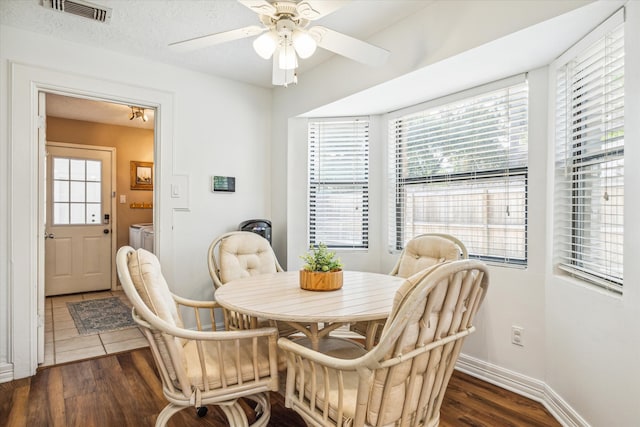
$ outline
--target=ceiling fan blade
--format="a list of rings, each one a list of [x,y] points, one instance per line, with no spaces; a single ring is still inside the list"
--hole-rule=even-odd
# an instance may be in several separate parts
[[[314,38],[319,46],[325,49],[370,66],[378,66],[384,64],[388,58],[390,52],[386,50],[349,36],[321,26],[315,26],[308,30],[309,34]]]
[[[277,10],[272,4],[264,0],[238,0],[238,2],[242,4],[256,13],[260,15],[266,15],[274,17]]]
[[[297,4],[296,8],[300,17],[310,21],[321,18],[331,13],[347,4],[349,0],[303,0]]]
[[[256,26],[250,26],[242,28],[208,35],[169,44],[169,47],[176,50],[187,51],[199,49],[223,43],[257,35],[265,31],[266,27]]]

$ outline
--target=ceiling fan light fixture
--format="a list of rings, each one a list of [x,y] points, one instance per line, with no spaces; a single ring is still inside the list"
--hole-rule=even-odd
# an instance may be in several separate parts
[[[278,37],[273,31],[269,31],[264,33],[258,37],[254,40],[253,45],[254,49],[258,55],[264,59],[269,59],[273,54],[277,47],[278,41]]]
[[[390,52],[386,50],[344,34],[319,25],[308,27],[309,24],[341,8],[344,1],[302,0],[236,0],[258,15],[261,26],[253,25],[194,38],[169,44],[173,48],[179,48],[183,50],[197,49],[245,38],[257,36],[253,43],[254,49],[259,56],[265,59],[272,58],[272,82],[274,86],[286,86],[297,82],[298,55],[302,60],[311,57],[319,46],[326,50],[370,66],[379,66],[385,63]]]
[[[295,50],[290,43],[286,43],[279,49],[278,56],[278,64],[279,68],[285,70],[289,70],[296,69],[298,66],[297,58]]]
[[[295,29],[292,36],[293,45],[297,54],[300,58],[304,59],[308,58],[313,55],[317,48],[317,44],[313,37],[307,33],[303,31]]]

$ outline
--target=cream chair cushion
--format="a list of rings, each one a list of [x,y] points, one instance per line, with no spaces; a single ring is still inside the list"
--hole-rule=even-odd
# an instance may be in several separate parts
[[[219,244],[220,279],[223,284],[233,280],[261,274],[274,273],[277,271],[277,263],[273,252],[267,240],[256,234],[252,233],[239,233],[225,238]]]
[[[429,236],[428,240],[418,238],[410,240],[405,247],[403,257],[398,269],[397,275],[401,277],[408,277],[417,272],[447,260],[457,260],[460,255],[460,250],[455,243],[445,238],[437,236]]]
[[[367,425],[379,425],[389,426],[401,419],[404,402],[410,402],[410,407],[417,407],[424,380],[428,383],[428,388],[439,388],[443,378],[438,376],[438,371],[443,355],[448,358],[451,347],[439,347],[427,353],[401,363],[390,369],[380,369],[376,371],[372,385],[367,414]],[[433,289],[425,303],[433,308],[425,329],[421,330],[423,310],[414,310],[411,314],[403,333],[389,355],[404,354],[446,336],[453,323],[458,327],[465,308],[456,313],[456,302],[467,299],[468,293],[463,294],[462,281],[451,284],[445,279],[438,283],[433,283]],[[343,394],[341,399],[338,393],[338,379],[336,370],[329,370],[331,389],[328,394],[330,417],[335,420],[338,415],[336,409],[341,401],[344,408],[345,426],[349,426],[355,414],[358,388],[358,375],[356,371],[343,372],[342,382]],[[405,301],[412,298],[416,283],[420,282],[431,269],[417,273],[406,280],[396,293],[391,318],[395,317]],[[319,387],[317,397],[319,406],[323,406],[327,395],[323,385],[325,372],[316,369],[316,381]],[[415,383],[413,395],[407,396],[407,383],[412,378]],[[365,353],[356,351],[349,357],[332,354],[332,356],[342,358],[354,358]],[[380,410],[384,410],[383,419],[378,423]],[[306,366],[307,375],[311,375],[311,370]],[[381,402],[386,399],[385,406],[381,408]],[[383,340],[389,322],[383,331]],[[311,391],[307,389],[307,397]]]
[[[429,307],[429,321],[422,327],[424,308],[412,312],[403,333],[394,348],[394,354],[404,354],[445,337],[452,330],[458,329],[466,309],[465,304],[457,305],[461,301],[466,301],[469,296],[470,287],[463,287],[463,280],[449,282],[445,277],[441,282],[430,284],[431,291],[423,306]],[[413,361],[409,360],[387,370],[378,370],[375,375],[367,415],[368,422],[377,426],[380,406],[386,392],[391,402],[410,402],[411,407],[417,406],[420,392],[425,380],[429,389],[439,388],[443,378],[438,376],[438,368],[442,361],[443,355],[449,358],[452,346],[444,346],[433,349],[430,353],[417,356]],[[412,299],[412,290],[432,269],[417,273],[409,278],[396,294],[394,301],[394,308],[390,318],[395,317],[404,300]],[[394,405],[386,404],[381,425],[391,424],[401,418],[402,404]],[[407,381],[411,378],[416,381],[413,395],[407,396]],[[389,324],[383,330],[383,340]],[[464,274],[474,274],[469,271]]]
[[[162,274],[159,262],[155,255],[143,249],[138,249],[129,257],[128,266],[131,277],[136,290],[147,307],[160,318],[174,326],[182,328],[184,325],[179,315],[173,298],[166,282]]]
[[[128,264],[133,284],[144,303],[160,318],[174,326],[183,328],[183,323],[178,313],[173,297],[161,272],[159,261],[155,255],[143,249],[138,249],[130,256]],[[208,389],[222,388],[221,368],[225,374],[224,385],[237,385],[237,366],[241,370],[243,380],[253,380],[254,375],[251,343],[243,342],[239,347],[235,341],[203,341],[204,357],[203,362],[207,375]],[[175,366],[182,368],[190,385],[203,389],[201,363],[197,349],[197,342],[155,333],[154,337],[163,359],[169,362],[165,364],[171,377],[175,382],[181,373],[176,374]],[[270,374],[268,339],[257,339],[258,376],[267,378]],[[171,363],[171,348],[178,357],[175,363]],[[279,364],[284,367],[285,360],[281,355]],[[187,383],[182,381],[183,390]]]
[[[355,359],[365,354],[367,350],[360,345],[350,340],[337,337],[330,337],[320,340],[317,351],[323,354],[341,359]],[[342,399],[344,406],[344,416],[348,419],[352,419],[355,414],[356,403],[358,384],[358,376],[356,371],[344,372],[342,380],[344,393]],[[327,372],[331,378],[329,396],[329,404],[330,416],[334,419],[338,418],[336,409],[340,401],[339,394],[337,387],[332,387],[339,383],[337,376],[337,371],[331,370]],[[315,370],[316,380],[319,389],[316,397],[321,406],[325,402],[326,396],[324,385],[324,372],[320,370]],[[310,348],[311,346],[306,338],[302,338],[293,341],[299,344]],[[306,363],[305,370],[307,376],[311,376],[312,372],[310,366]],[[310,393],[310,389],[306,389],[307,397]]]
[[[128,265],[130,276],[136,291],[148,308],[161,319],[173,326],[184,328],[183,323],[165,279],[162,274],[159,262],[155,255],[141,248],[131,253],[128,259]],[[172,361],[170,348],[174,349],[173,353],[177,359],[182,359],[182,351],[185,341],[180,338],[165,336],[158,331],[154,331],[153,336],[161,356],[165,362],[170,378],[175,382],[180,377],[184,376],[177,372]],[[184,382],[180,387],[185,387]]]
[[[204,346],[204,352],[203,362],[209,389],[214,389],[223,387],[221,369],[225,375],[224,384],[229,386],[238,384],[238,365],[244,381],[249,381],[254,379],[252,348],[250,343],[243,343],[238,346],[234,341],[226,341],[200,343]],[[204,388],[202,381],[204,376],[201,367],[201,362],[196,348],[197,342],[189,341],[184,348],[184,367],[190,383],[195,387]],[[260,338],[257,343],[258,376],[262,378],[270,375],[268,340]],[[280,359],[279,363],[284,368],[285,361],[282,355],[278,355]]]
[[[357,371],[343,372],[342,384],[343,388],[343,395],[341,400],[338,391],[338,384],[337,371],[331,370],[327,372],[330,377],[329,383],[332,388],[329,392],[329,413],[331,418],[335,420],[338,415],[336,409],[342,400],[344,412],[343,416],[346,418],[345,426],[349,426],[355,415],[359,377]],[[398,402],[398,405],[390,404],[385,415],[385,420],[400,418],[396,412],[401,411],[404,398],[404,382],[408,377],[409,373],[406,368],[410,367],[410,361],[404,369],[395,370],[391,377],[386,379],[390,371],[384,370],[381,376],[379,371],[374,380],[371,400],[379,402],[385,385],[385,380],[389,382],[388,386],[392,387],[391,394],[391,402]],[[395,316],[403,301],[408,298],[417,281],[423,277],[424,271],[420,274],[406,280],[396,292],[391,317]],[[319,388],[317,397],[320,407],[324,404],[326,397],[324,376],[325,372],[316,370],[317,383]],[[409,323],[411,331],[408,335],[415,338],[419,330],[415,324],[415,319],[411,319]],[[369,425],[377,425],[377,408],[368,412],[368,416],[371,421]],[[340,358],[354,358],[362,355],[367,351],[363,349],[359,352],[355,352],[351,357],[346,357],[341,354],[330,354],[331,356]],[[310,370],[307,365],[307,375],[310,375]],[[420,313],[414,313],[414,317],[418,317]],[[307,389],[307,395],[311,392]],[[382,425],[388,424],[383,421]]]

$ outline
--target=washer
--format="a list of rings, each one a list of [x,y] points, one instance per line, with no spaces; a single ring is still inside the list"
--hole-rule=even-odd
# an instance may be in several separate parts
[[[141,247],[150,252],[154,254],[154,229],[153,225],[149,227],[144,227],[141,229],[142,233],[142,242]]]
[[[153,228],[153,223],[140,223],[138,224],[131,224],[129,231],[129,244],[132,248],[137,249],[141,248],[143,243],[142,238],[143,238],[142,234],[143,230],[149,228]]]

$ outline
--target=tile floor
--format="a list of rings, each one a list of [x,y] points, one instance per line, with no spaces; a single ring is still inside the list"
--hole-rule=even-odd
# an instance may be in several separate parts
[[[89,335],[80,335],[67,308],[67,302],[103,298],[114,296],[119,297],[126,305],[131,306],[128,300],[122,291],[105,291],[61,296],[47,297],[45,301],[45,353],[44,362],[39,366],[48,366],[106,355],[148,346],[147,342],[138,327],[115,331]]]

